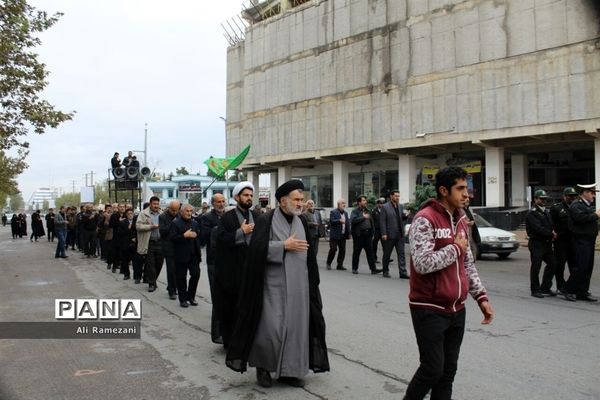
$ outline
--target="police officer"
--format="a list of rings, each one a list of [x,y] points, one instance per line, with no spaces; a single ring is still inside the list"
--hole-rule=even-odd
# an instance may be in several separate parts
[[[552,241],[556,239],[557,235],[553,228],[553,222],[549,211],[545,206],[545,202],[548,197],[544,190],[537,190],[534,194],[534,206],[528,213],[526,219],[526,229],[529,239],[528,246],[530,253],[531,263],[530,276],[531,296],[538,298],[542,298],[546,296],[556,296],[556,292],[552,291],[551,289],[555,266],[554,257],[552,250]],[[546,264],[543,275],[541,287],[539,280],[539,274],[543,260]]]
[[[571,245],[571,235],[568,227],[569,211],[569,206],[577,197],[577,191],[572,187],[566,187],[563,192],[563,200],[555,204],[551,207],[550,212],[554,225],[554,229],[557,234],[557,238],[554,242],[555,270],[557,289],[562,292],[565,284],[564,273],[565,263],[568,262],[569,272],[571,272],[574,262],[572,258]]]
[[[578,199],[572,202],[569,208],[569,218],[568,223],[572,238],[571,241],[574,254],[574,265],[571,269],[571,275],[565,286],[564,295],[566,300],[571,301],[581,300],[595,302],[598,300],[589,293],[590,281],[593,269],[595,243],[598,232],[598,220],[600,216],[600,210],[593,211],[592,204],[596,196],[596,183],[587,185],[578,185],[580,195]]]

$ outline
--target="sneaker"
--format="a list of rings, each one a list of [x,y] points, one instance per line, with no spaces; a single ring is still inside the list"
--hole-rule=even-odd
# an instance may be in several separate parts
[[[257,382],[259,385],[263,387],[268,388],[272,387],[272,379],[270,373],[266,370],[261,368],[257,368],[256,370]]]

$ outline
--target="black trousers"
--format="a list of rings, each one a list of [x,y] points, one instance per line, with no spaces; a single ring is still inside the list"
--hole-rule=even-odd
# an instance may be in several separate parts
[[[338,240],[330,239],[329,243],[330,247],[329,252],[327,258],[327,265],[331,265],[338,249],[339,248],[337,259],[337,268],[343,267],[343,263],[345,258],[346,246],[346,239],[342,239]]]
[[[175,262],[173,256],[165,256],[166,265],[167,273],[167,290],[170,296],[177,293],[176,269]]]
[[[372,230],[362,230],[359,235],[353,235],[353,243],[352,266],[352,270],[357,271],[359,266],[360,254],[364,248],[366,254],[367,260],[369,267],[372,271],[376,269],[375,262],[373,255],[372,242]]]
[[[134,250],[132,257],[132,261],[134,280],[138,280],[145,279],[146,271],[145,264],[146,266],[146,255],[141,255]],[[123,271],[120,272],[123,273]]]
[[[373,255],[374,260],[377,262],[378,259],[377,254],[378,244],[381,240],[381,237],[379,233],[375,233],[373,237],[372,243]]]
[[[217,287],[214,276],[215,270],[215,264],[207,264],[207,269],[212,306],[211,321],[211,338],[213,343],[223,343],[223,339],[221,335],[220,324],[220,315],[221,311],[220,306],[220,301]]]
[[[73,227],[73,229],[67,229],[67,235],[66,246],[68,249],[69,245],[73,251],[75,249],[76,239],[76,231]]]
[[[200,276],[200,263],[193,257],[192,260],[186,263],[176,263],[176,273],[178,297],[180,302],[194,300]],[[188,270],[190,275],[189,282],[187,279]]]
[[[48,241],[52,241],[53,243],[55,236],[55,232],[53,228],[51,228],[47,227],[48,236]]]
[[[150,240],[148,246],[148,251],[146,257],[146,271],[145,275],[148,282],[150,286],[156,286],[156,281],[161,272],[164,259],[163,255],[162,248],[160,241],[154,241]]]
[[[313,236],[312,235],[310,239],[309,240],[309,244],[312,248],[313,247],[315,253],[315,257],[318,253],[319,245],[319,236],[317,235]]]
[[[569,273],[571,273],[572,267],[575,263],[573,259],[574,255],[571,249],[571,242],[570,238],[565,239],[559,239],[554,242],[555,271],[556,282],[558,290],[563,290],[566,282],[564,276],[565,264],[569,263],[568,264]]]
[[[120,271],[124,276],[129,277],[130,273],[129,264],[132,260],[135,254],[135,248],[131,246],[124,249],[122,247],[120,250],[120,258],[119,256],[120,264]],[[134,274],[135,276],[135,271]]]
[[[120,264],[120,258],[121,252],[119,248],[119,242],[116,238],[116,236],[115,236],[112,241],[113,246],[112,259],[112,264],[113,268],[117,268]]]
[[[565,290],[567,293],[579,295],[584,295],[589,292],[591,276],[593,271],[594,257],[595,237],[574,237],[572,240],[572,249],[575,255],[574,257],[575,263],[571,270],[571,275],[565,286]]]
[[[389,273],[389,262],[392,251],[395,247],[398,263],[400,277],[409,275],[406,269],[405,256],[405,248],[404,237],[402,236],[398,238],[392,239],[382,240],[383,248],[383,273]]]
[[[96,255],[96,242],[97,238],[95,230],[82,230],[82,242],[83,246],[84,254],[91,256]]]
[[[530,274],[530,284],[531,292],[534,293],[542,291],[549,291],[552,286],[552,282],[555,272],[555,264],[554,255],[552,249],[552,243],[541,240],[530,239],[528,243],[530,254],[531,263]],[[539,275],[543,261],[547,264],[543,273],[542,282],[540,287]]]
[[[420,365],[408,386],[404,399],[409,400],[423,399],[431,389],[431,400],[451,400],[452,387],[457,368],[459,355],[465,327],[465,317],[466,313],[464,309],[456,313],[442,313],[425,309],[411,309],[411,315],[420,355]]]
[[[110,240],[104,240],[103,245],[104,243],[104,249],[103,254],[104,252],[105,259],[108,265],[111,265],[113,258],[113,241],[112,239]]]

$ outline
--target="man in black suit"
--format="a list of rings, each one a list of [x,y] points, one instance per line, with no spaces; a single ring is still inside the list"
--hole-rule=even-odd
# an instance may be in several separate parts
[[[198,223],[192,218],[193,208],[189,203],[182,206],[179,216],[174,219],[170,225],[170,232],[169,236],[173,246],[176,269],[177,291],[181,307],[197,306],[199,304],[195,301],[195,297],[200,275],[201,249],[199,237],[200,229]],[[190,276],[189,283],[187,280],[187,274],[189,270]]]
[[[176,269],[173,248],[173,244],[170,239],[170,225],[179,213],[181,206],[180,201],[174,200],[169,203],[168,207],[159,217],[159,228],[162,251],[165,259],[167,272],[167,289],[170,299],[174,300],[177,299],[177,290]]]
[[[135,254],[137,243],[137,235],[135,231],[135,224],[133,221],[134,214],[133,209],[129,208],[126,211],[123,219],[119,220],[117,224],[117,241],[120,254],[119,260],[121,273],[124,275],[124,280],[130,279],[130,273],[129,264]],[[115,272],[116,268],[113,268],[113,272]]]
[[[241,284],[243,267],[257,216],[250,210],[253,199],[254,186],[248,181],[238,183],[234,188],[233,194],[237,204],[236,208],[225,213],[221,219],[221,224],[217,230],[217,253],[215,275],[215,281],[219,295],[221,312],[220,326],[224,344],[227,347],[233,327],[235,312]]]
[[[528,213],[526,219],[526,229],[529,240],[528,245],[531,260],[530,279],[531,296],[538,298],[543,298],[546,296],[556,296],[555,292],[551,290],[555,267],[555,261],[552,249],[552,243],[557,237],[549,210],[545,206],[545,202],[548,197],[544,190],[536,190],[534,194],[534,206]],[[543,275],[541,286],[540,287],[539,274],[543,262],[547,263]]]
[[[217,257],[216,250],[216,231],[218,227],[225,208],[225,197],[221,194],[214,194],[211,200],[212,210],[200,216],[199,218],[201,230],[201,242],[202,246],[206,246],[206,261],[212,304],[211,327],[211,338],[214,343],[223,344],[223,340],[220,331],[220,294],[217,289],[214,278],[216,261]]]
[[[380,228],[381,238],[383,245],[383,277],[390,278],[389,270],[390,254],[395,247],[398,261],[399,273],[401,279],[408,279],[409,277],[406,269],[405,256],[404,230],[405,224],[405,219],[403,207],[399,204],[400,196],[399,191],[393,189],[390,193],[390,200],[385,204],[381,210],[380,219]]]

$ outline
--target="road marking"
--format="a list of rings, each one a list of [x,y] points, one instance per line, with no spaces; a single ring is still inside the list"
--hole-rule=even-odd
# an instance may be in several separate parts
[[[105,370],[79,370],[75,372],[74,376],[77,377],[89,375],[93,375],[98,374],[105,372]]]

